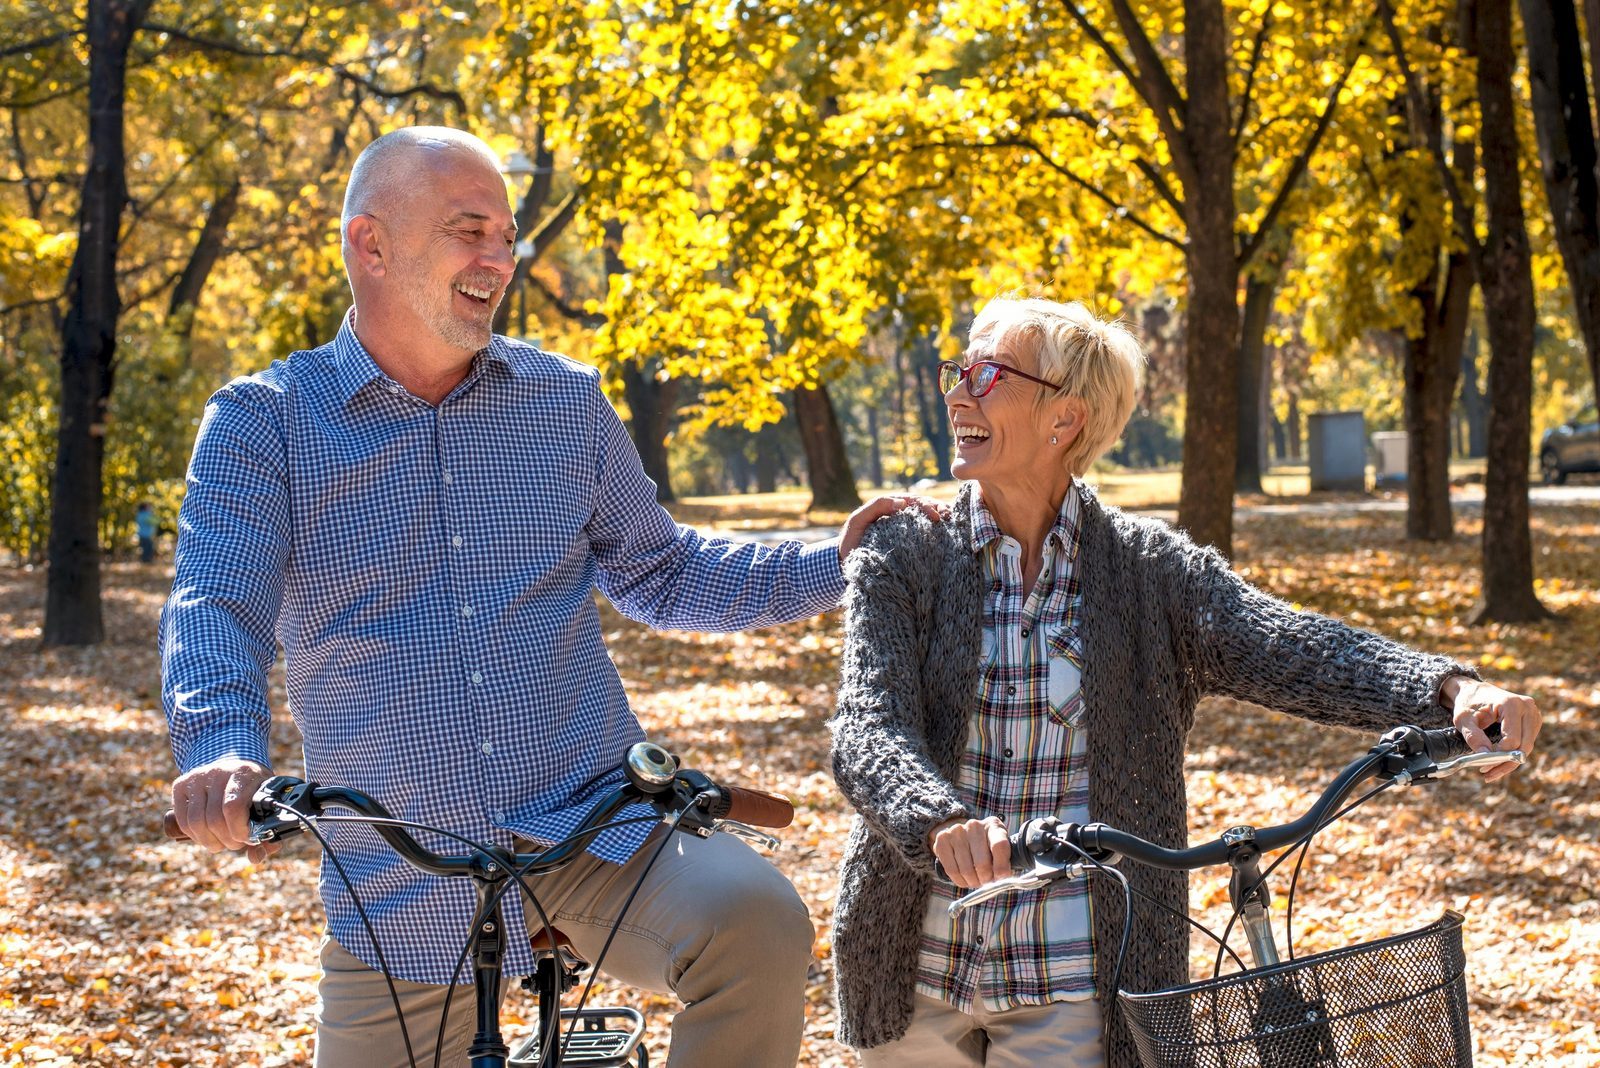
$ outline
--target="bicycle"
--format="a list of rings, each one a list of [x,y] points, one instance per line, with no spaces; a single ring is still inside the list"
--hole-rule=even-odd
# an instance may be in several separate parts
[[[1456,729],[1425,730],[1406,725],[1393,729],[1340,773],[1305,814],[1289,823],[1263,828],[1236,826],[1203,845],[1173,850],[1103,824],[1063,823],[1051,816],[1030,820],[1010,837],[1013,858],[1028,858],[1028,870],[972,890],[948,906],[952,916],[991,898],[1090,874],[1109,874],[1122,882],[1127,908],[1112,986],[1146,1068],[1360,1068],[1384,1066],[1471,1066],[1461,914],[1447,910],[1439,921],[1410,932],[1301,957],[1280,958],[1268,912],[1267,876],[1298,849],[1302,860],[1313,836],[1377,794],[1398,785],[1432,781],[1468,768],[1525,760],[1522,751],[1471,753]],[[1228,864],[1232,916],[1221,937],[1184,916],[1220,946],[1212,978],[1162,991],[1139,993],[1119,989],[1131,926],[1132,890],[1115,864],[1123,857],[1148,866],[1185,871]],[[1242,920],[1253,967],[1232,952],[1227,936]],[[1346,806],[1340,807],[1361,785],[1375,778],[1383,782]],[[1264,853],[1286,849],[1263,873],[1259,865]],[[1287,902],[1291,924],[1299,867],[1297,863]],[[1241,970],[1223,975],[1223,954],[1231,955]]]
[[[251,844],[281,842],[308,830],[318,839],[342,879],[343,872],[316,825],[320,822],[361,822],[370,826],[408,863],[435,876],[472,878],[477,898],[457,974],[468,956],[472,957],[477,1027],[468,1055],[470,1068],[621,1068],[630,1064],[648,1068],[643,1015],[628,1007],[586,1007],[588,988],[575,1008],[559,1008],[561,997],[591,964],[578,957],[541,908],[525,879],[554,871],[576,858],[599,832],[640,819],[666,822],[670,834],[681,830],[705,837],[722,830],[775,848],[779,841],[755,827],[786,828],[795,813],[787,797],[720,784],[701,772],[680,767],[675,757],[656,744],[641,741],[630,748],[624,766],[625,780],[595,803],[571,836],[538,853],[518,853],[392,816],[379,801],[351,788],[319,785],[288,776],[269,777],[256,791],[250,809]],[[522,984],[536,995],[536,1026],[515,1051],[506,1045],[499,1024],[504,926],[500,899],[514,887],[526,894],[539,916],[542,932],[532,938],[536,970]],[[472,848],[466,855],[441,855],[422,846],[406,828],[443,835]],[[389,985],[411,1064],[417,1065],[392,981]],[[173,840],[186,840],[170,810],[164,816],[164,833]],[[615,819],[626,807],[651,805],[655,816]],[[355,905],[382,964],[382,949],[358,899]],[[441,1015],[441,1035],[456,985],[452,982]],[[325,815],[325,806],[349,810],[354,816]],[[438,1043],[432,1064],[438,1068],[442,1043]],[[605,950],[591,965],[598,972]]]

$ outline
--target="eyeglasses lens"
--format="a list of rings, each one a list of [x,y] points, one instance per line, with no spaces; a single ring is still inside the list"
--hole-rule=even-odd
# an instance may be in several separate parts
[[[942,393],[949,393],[960,381],[965,380],[968,393],[975,397],[985,396],[992,388],[997,380],[1001,367],[987,362],[979,362],[966,369],[955,363],[946,361],[939,364],[938,384]]]
[[[954,388],[961,379],[961,370],[958,365],[950,362],[943,362],[939,366],[938,383],[941,393],[947,393]]]

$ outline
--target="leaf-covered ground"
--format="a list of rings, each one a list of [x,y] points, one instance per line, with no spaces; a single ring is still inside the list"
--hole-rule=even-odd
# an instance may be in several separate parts
[[[157,831],[171,769],[158,697],[153,627],[170,576],[164,568],[119,564],[107,570],[108,643],[90,650],[38,650],[43,576],[19,569],[0,572],[0,997],[0,1064],[275,1065],[309,1063],[319,910],[313,894],[316,859],[303,843],[261,868],[161,841]],[[1459,622],[1476,591],[1476,523],[1448,548],[1406,544],[1400,514],[1242,517],[1237,562],[1253,581],[1290,600],[1483,665],[1486,673],[1535,694],[1548,717],[1537,763],[1495,788],[1462,781],[1378,799],[1317,841],[1294,914],[1301,953],[1418,926],[1452,906],[1466,913],[1477,1064],[1600,1065],[1600,663],[1600,507],[1540,507],[1533,513],[1542,597],[1564,617],[1560,623],[1470,630]],[[802,1064],[821,1068],[855,1063],[833,1036],[827,921],[848,814],[826,772],[826,730],[840,639],[837,616],[742,636],[649,633],[606,610],[607,637],[642,718],[657,737],[710,771],[794,796],[801,812],[775,859],[811,905],[819,930]],[[1203,707],[1188,760],[1193,833],[1208,836],[1236,822],[1275,822],[1296,811],[1366,742],[1227,701]],[[1200,876],[1192,884],[1195,911],[1217,927],[1224,915],[1224,878]],[[648,1000],[656,1062],[662,1064],[672,1006]],[[296,764],[293,729],[278,725],[280,767]],[[511,1021],[528,1011],[518,992],[507,1005]],[[1210,954],[1196,945],[1195,969],[1209,968]]]

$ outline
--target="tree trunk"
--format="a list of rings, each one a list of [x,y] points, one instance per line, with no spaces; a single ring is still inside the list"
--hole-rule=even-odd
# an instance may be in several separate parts
[[[531,269],[576,216],[579,203],[578,190],[571,191],[547,218],[539,219],[554,188],[555,157],[547,142],[543,124],[535,132],[535,149],[528,189],[518,206],[514,217],[518,233],[518,257],[506,293],[495,313],[492,330],[504,335],[511,321],[511,294],[524,298],[520,308],[525,312],[525,290]],[[519,323],[520,332],[526,337],[526,321],[524,316]],[[607,241],[612,231],[608,225]]]
[[[1407,538],[1432,541],[1449,541],[1454,533],[1449,493],[1450,413],[1457,382],[1473,283],[1471,265],[1464,253],[1453,254],[1412,291],[1422,308],[1423,333],[1405,341],[1405,426],[1407,433]]]
[[[621,367],[624,391],[631,414],[628,428],[646,474],[655,483],[657,502],[668,502],[677,500],[671,485],[666,439],[670,432],[679,394],[679,383],[671,379],[659,379],[655,372],[657,361],[649,360],[641,364],[630,362]]]
[[[1238,360],[1239,346],[1238,269],[1235,245],[1234,157],[1227,81],[1229,39],[1221,0],[1191,0],[1186,5],[1185,49],[1188,87],[1186,141],[1194,162],[1195,188],[1185,188],[1188,242],[1186,247],[1187,293],[1185,425],[1178,523],[1197,541],[1230,555],[1233,524],[1233,483],[1238,447]]]
[[[1261,477],[1264,465],[1263,406],[1261,402],[1263,375],[1268,368],[1265,358],[1265,332],[1271,317],[1272,307],[1281,273],[1281,258],[1263,254],[1260,268],[1247,274],[1240,338],[1238,370],[1238,447],[1235,470],[1235,492],[1259,494],[1263,492]]]
[[[89,158],[80,200],[79,242],[68,276],[68,309],[63,325],[60,408],[56,464],[53,479],[49,564],[43,638],[46,645],[89,645],[103,640],[98,529],[102,499],[102,470],[106,409],[113,382],[117,326],[121,311],[117,280],[120,223],[127,200],[123,112],[126,93],[126,61],[131,42],[145,16],[150,0],[89,0],[86,23],[89,58],[88,123]]]
[[[850,511],[861,504],[845,450],[841,431],[825,386],[819,383],[816,387],[804,387],[794,391],[794,412],[805,451],[812,497],[808,510]]]
[[[1483,598],[1470,615],[1471,623],[1539,620],[1549,615],[1535,596],[1528,500],[1534,310],[1531,258],[1521,199],[1513,77],[1516,59],[1512,45],[1510,0],[1476,0],[1474,37],[1478,56],[1477,83],[1480,105],[1488,239],[1478,259],[1491,349],[1489,435],[1483,530]]]
[[[1465,455],[1470,458],[1483,458],[1487,453],[1488,395],[1480,384],[1477,362],[1480,345],[1480,338],[1477,329],[1469,329],[1462,355],[1462,375],[1461,402],[1467,437]]]
[[[758,493],[772,493],[776,491],[779,456],[776,438],[777,434],[777,426],[770,424],[761,428],[756,437],[755,475]]]
[[[938,388],[938,349],[931,335],[925,335],[913,348],[916,369],[915,380],[917,388],[919,421],[925,438],[933,455],[936,477],[946,477],[951,464],[953,442],[948,410],[944,404],[942,392]]]
[[[1544,182],[1557,241],[1568,276],[1576,315],[1585,341],[1592,381],[1600,396],[1600,178],[1596,177],[1597,151],[1591,116],[1588,81],[1574,0],[1521,0],[1532,104]]]
[[[869,442],[869,480],[873,487],[881,487],[883,483],[882,451],[880,438],[881,430],[878,405],[869,403],[866,407],[866,417]]]
[[[1301,431],[1301,424],[1298,393],[1294,391],[1289,391],[1287,403],[1287,420],[1288,456],[1295,461],[1299,461],[1303,455]]]
[[[671,485],[666,439],[670,431],[679,395],[678,383],[657,377],[658,361],[654,356],[642,354],[622,366],[624,391],[631,413],[628,428],[646,474],[656,485],[656,500],[664,502],[677,500]],[[603,264],[607,280],[627,270],[619,254],[623,235],[621,224],[614,220],[604,223]]]
[[[169,304],[166,326],[168,332],[180,341],[185,363],[188,359],[196,309],[210,274],[223,253],[228,228],[237,209],[243,183],[236,177],[215,196],[185,268],[174,288]]]

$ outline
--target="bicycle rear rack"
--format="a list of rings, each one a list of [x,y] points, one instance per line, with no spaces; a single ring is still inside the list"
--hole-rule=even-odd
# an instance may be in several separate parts
[[[644,1018],[638,1011],[625,1007],[598,1007],[581,1009],[562,1009],[562,1067],[583,1065],[587,1068],[624,1068],[632,1063],[639,1068],[649,1068],[647,1049],[641,1044],[645,1029]],[[512,1053],[509,1060],[509,1068],[538,1068],[542,1053],[541,1035],[536,1032],[528,1036]],[[573,1020],[579,1021],[568,1038],[567,1031]]]

